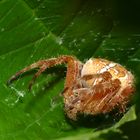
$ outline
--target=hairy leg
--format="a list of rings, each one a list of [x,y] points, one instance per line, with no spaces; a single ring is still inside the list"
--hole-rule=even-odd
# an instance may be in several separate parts
[[[51,58],[51,59],[36,61],[38,62],[34,63],[27,67],[21,70],[11,77],[7,82],[8,85],[12,83],[11,82],[15,80],[21,75],[26,72],[35,68],[39,68],[39,70],[34,76],[32,80],[30,81],[29,88],[31,88],[36,78],[43,72],[48,68],[64,63],[68,64],[67,68],[67,72],[66,79],[65,88],[68,87],[69,87],[73,84],[77,77],[79,73],[79,68],[81,64],[80,61],[79,61],[75,58],[71,56],[70,56],[65,55],[61,56],[57,58]],[[76,72],[78,73],[75,73]]]

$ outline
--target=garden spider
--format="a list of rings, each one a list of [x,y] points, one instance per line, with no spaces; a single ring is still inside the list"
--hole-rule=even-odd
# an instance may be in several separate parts
[[[68,117],[73,120],[77,120],[78,113],[79,114],[86,114],[93,115],[109,113],[111,111],[115,108],[118,108],[120,112],[124,112],[126,108],[126,106],[129,101],[131,96],[134,92],[134,79],[133,75],[122,66],[120,64],[109,61],[105,59],[97,58],[92,58],[90,59],[85,63],[80,62],[79,60],[72,56],[68,55],[63,55],[56,58],[52,58],[44,60],[41,60],[32,64],[29,66],[21,70],[14,75],[8,80],[8,84],[10,84],[13,80],[17,79],[20,75],[27,71],[35,68],[39,68],[38,72],[34,75],[33,79],[32,79],[29,84],[29,88],[30,90],[36,78],[43,72],[48,68],[53,67],[56,65],[64,63],[65,64],[67,64],[67,70],[65,83],[63,92],[64,102],[64,109]]]

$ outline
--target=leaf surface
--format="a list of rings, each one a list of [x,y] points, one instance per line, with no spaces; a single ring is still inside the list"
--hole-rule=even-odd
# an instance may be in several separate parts
[[[88,1],[80,0],[30,0],[0,0],[0,67],[1,65],[0,74],[0,123],[0,139],[20,140],[45,139],[49,140],[56,139],[69,140],[74,139],[78,140],[90,139],[88,140],[97,139],[105,140],[114,138],[119,139],[129,138],[131,139],[140,136],[138,132],[129,132],[127,125],[131,130],[140,128],[139,123],[140,114],[139,113],[139,97],[138,93],[139,89],[140,52],[140,29],[135,20],[139,14],[131,17],[132,23],[129,18],[124,19],[123,15],[127,14],[122,9],[118,10],[119,9],[118,5],[124,4],[120,2],[105,0],[97,1],[99,0],[86,0]],[[133,105],[125,115],[121,118],[119,122],[115,121],[111,124],[107,124],[104,122],[94,125],[91,127],[85,127],[81,125],[72,125],[65,117],[63,109],[63,98],[59,96],[59,95],[63,89],[65,77],[66,68],[63,66],[52,68],[41,75],[37,80],[30,93],[27,88],[29,80],[31,79],[36,70],[32,71],[21,77],[9,87],[6,86],[6,82],[11,75],[30,64],[39,60],[60,56],[63,54],[74,55],[80,60],[84,62],[91,57],[102,57],[119,63],[125,66],[134,73],[136,80],[136,95],[133,102],[137,105]],[[128,11],[134,9],[129,2]],[[137,5],[134,0],[134,5]]]

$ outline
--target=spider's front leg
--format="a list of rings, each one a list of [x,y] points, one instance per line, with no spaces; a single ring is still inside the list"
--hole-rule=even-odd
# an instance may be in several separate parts
[[[31,66],[26,67],[18,72],[10,78],[7,82],[8,85],[11,84],[12,81],[16,80],[19,76],[28,71],[32,69],[39,68],[38,72],[36,73],[35,74],[29,84],[29,88],[30,90],[32,86],[38,76],[48,68],[52,67],[56,65],[64,63],[68,64],[67,73],[66,79],[65,88],[68,87],[70,87],[72,85],[79,73],[79,67],[80,61],[79,61],[75,58],[71,56],[70,56],[65,55],[61,56],[57,58],[53,58],[45,60],[41,60],[37,62],[30,65]]]

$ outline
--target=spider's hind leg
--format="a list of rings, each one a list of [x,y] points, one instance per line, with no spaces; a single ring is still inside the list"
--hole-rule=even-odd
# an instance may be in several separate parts
[[[13,82],[12,81],[16,80],[19,76],[26,72],[35,68],[39,68],[38,72],[36,73],[35,74],[32,79],[29,83],[29,88],[30,90],[32,86],[38,76],[48,68],[58,64],[60,64],[63,62],[59,61],[59,58],[50,58],[52,59],[45,60],[41,60],[35,63],[31,64],[31,65],[26,67],[18,72],[14,75],[7,81],[7,85],[9,85]]]

